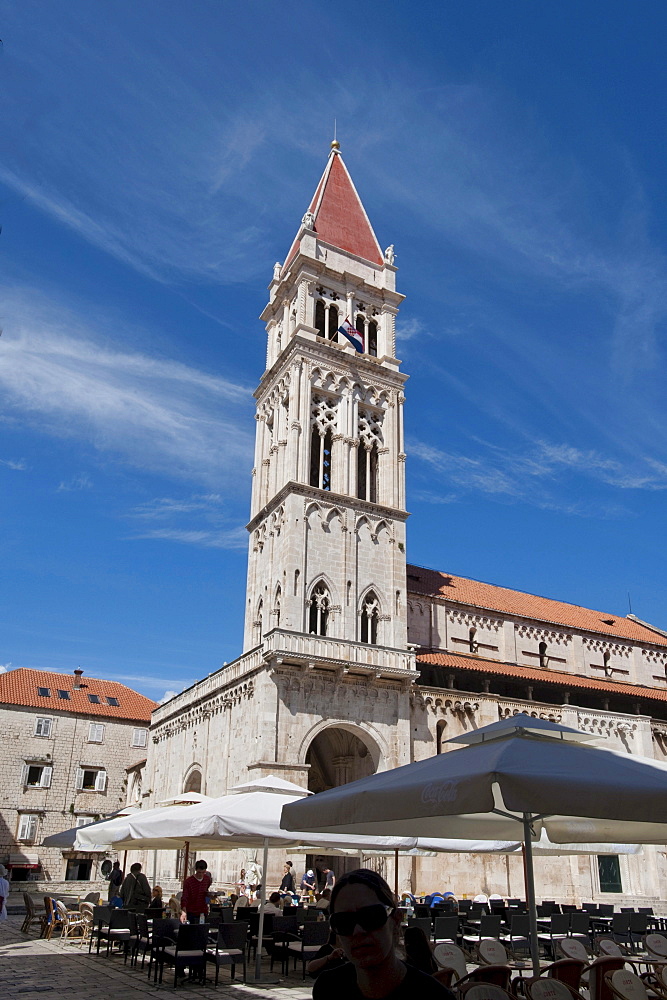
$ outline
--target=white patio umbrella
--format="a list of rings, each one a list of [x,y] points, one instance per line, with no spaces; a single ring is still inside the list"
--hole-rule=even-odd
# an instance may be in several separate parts
[[[543,829],[554,844],[599,842],[664,843],[667,839],[667,767],[652,761],[585,745],[596,737],[522,714],[451,740],[468,746],[350,783],[285,807],[282,827],[322,833],[326,831],[368,835],[377,830],[397,835],[440,836],[485,839],[516,839],[517,829],[525,846],[527,883],[526,892],[530,917],[532,961],[536,974],[539,970],[532,851],[532,841],[539,838]]]
[[[117,849],[139,849],[155,846],[174,849],[195,847],[199,850],[231,850],[237,848],[261,848],[263,852],[263,872],[267,870],[269,847],[297,849],[306,853],[316,853],[326,849],[327,853],[349,853],[350,848],[359,852],[369,849],[412,849],[415,845],[415,838],[389,836],[378,833],[371,836],[358,836],[329,834],[316,836],[287,833],[279,827],[283,806],[313,794],[302,787],[275,776],[236,786],[231,794],[186,807],[173,806],[127,817],[127,824],[112,831],[98,831],[97,836],[104,834]],[[261,981],[260,967],[264,920],[264,896],[263,892],[260,907],[255,981]]]

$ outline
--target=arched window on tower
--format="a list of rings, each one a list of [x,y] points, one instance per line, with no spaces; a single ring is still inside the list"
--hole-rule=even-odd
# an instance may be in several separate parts
[[[330,601],[328,589],[324,583],[319,583],[312,589],[309,605],[309,623],[308,630],[310,634],[326,636],[328,627],[330,611]]]
[[[363,340],[363,344],[364,352],[368,351],[367,350],[366,335],[366,322],[365,318],[362,314],[358,314],[356,318],[355,326],[357,330],[361,335]]]
[[[545,641],[541,641],[538,646],[539,662],[540,667],[548,667],[547,645]]]
[[[609,651],[607,650],[603,652],[603,664],[605,676],[613,676],[613,671],[610,664],[611,655]]]
[[[444,741],[445,729],[447,725],[446,720],[438,720],[436,728],[436,753],[441,755],[442,751],[442,746]]]
[[[273,613],[274,621],[274,625],[277,629],[280,627],[281,609],[282,593],[280,585],[278,585],[275,595]]]
[[[476,627],[472,626],[469,630],[469,651],[472,653],[477,653],[479,648],[478,644],[476,640]]]
[[[313,396],[311,408],[311,442],[309,482],[311,486],[326,490],[331,490],[333,429],[336,421],[336,402],[323,397]]]
[[[319,336],[325,337],[326,319],[325,303],[320,299],[316,300],[315,313],[315,327],[317,330]]]
[[[368,334],[367,353],[373,357],[377,357],[378,343],[378,327],[376,321],[371,321],[368,325]]]
[[[358,463],[357,494],[359,498],[375,503],[377,502],[378,457],[378,450],[377,443],[373,442],[370,446],[361,441],[359,445],[357,459]]]
[[[329,340],[336,341],[338,340],[337,332],[339,325],[339,319],[338,308],[334,305],[329,305],[329,315],[328,336]]]
[[[379,604],[377,597],[373,591],[370,591],[363,600],[361,612],[361,620],[360,641],[366,643],[373,644],[377,644],[378,640]]]
[[[259,645],[262,641],[263,630],[262,625],[263,601],[260,599],[257,609],[257,614],[254,622],[253,623],[253,645]]]

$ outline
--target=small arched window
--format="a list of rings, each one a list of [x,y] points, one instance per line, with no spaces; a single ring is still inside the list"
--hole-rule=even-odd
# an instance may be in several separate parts
[[[338,339],[337,333],[339,325],[339,316],[337,307],[334,305],[329,305],[329,317],[328,336],[330,340],[337,341]]]
[[[315,308],[315,327],[317,330],[319,336],[325,337],[325,324],[326,320],[325,305],[321,299],[318,299]]]
[[[299,581],[300,573],[299,569],[294,570],[294,579],[293,590],[294,596],[297,596],[298,590]]]
[[[377,357],[378,339],[378,327],[376,321],[371,321],[368,325],[368,339],[367,350],[368,354],[374,357]]]
[[[254,645],[259,645],[262,641],[263,630],[262,625],[263,601],[260,599],[257,610],[256,618],[253,624],[253,633]]]
[[[379,604],[377,597],[372,590],[365,597],[362,605],[361,618],[360,642],[372,644],[377,644],[378,640]]]
[[[320,583],[313,588],[310,599],[309,618],[309,633],[323,636],[327,635],[330,611],[330,600],[328,590],[324,583]]]
[[[275,626],[276,628],[280,627],[281,607],[282,593],[280,585],[277,588],[274,603],[273,613],[275,621]]]
[[[541,641],[538,648],[539,658],[539,663],[540,667],[548,667],[547,645],[545,641]]]
[[[469,649],[471,653],[477,653],[479,648],[478,642],[476,640],[476,635],[477,629],[473,625],[469,630]]]
[[[199,769],[195,768],[189,774],[184,784],[183,792],[192,792],[201,793],[202,783],[202,774]]]
[[[447,724],[446,720],[439,720],[436,727],[436,753],[441,755],[442,751],[442,745],[444,741],[444,732],[446,728]]]
[[[603,662],[604,672],[606,676],[611,676],[613,672],[610,664],[611,654],[607,649],[603,654]]]

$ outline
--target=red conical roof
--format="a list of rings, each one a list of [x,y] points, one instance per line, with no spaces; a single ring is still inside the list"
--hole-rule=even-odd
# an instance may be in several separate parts
[[[325,242],[362,258],[381,267],[383,263],[383,256],[378,242],[355,187],[339,152],[333,149],[308,210],[313,214],[315,221],[314,229],[318,237]],[[285,261],[285,268],[299,251],[299,242],[296,238]]]

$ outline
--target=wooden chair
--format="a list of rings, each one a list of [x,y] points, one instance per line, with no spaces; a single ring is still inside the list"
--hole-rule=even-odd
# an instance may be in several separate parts
[[[590,1000],[614,1000],[614,996],[608,983],[605,978],[606,973],[623,969],[625,962],[624,958],[610,956],[595,959],[588,967],[588,985]]]
[[[504,946],[499,940],[493,939],[485,939],[479,942],[477,952],[481,963],[485,965],[505,965],[508,961],[508,955]]]
[[[647,934],[644,939],[644,946],[649,960],[652,958],[663,961],[667,960],[667,938],[660,934]]]
[[[40,921],[40,917],[37,912],[34,901],[30,894],[27,892],[23,892],[23,896],[25,908],[25,915],[20,928],[21,932],[28,933],[30,927],[34,921]]]
[[[45,914],[42,922],[43,931],[41,936],[46,939],[50,940],[56,927],[62,931],[62,919],[58,911],[53,898],[47,895],[44,899]]]

